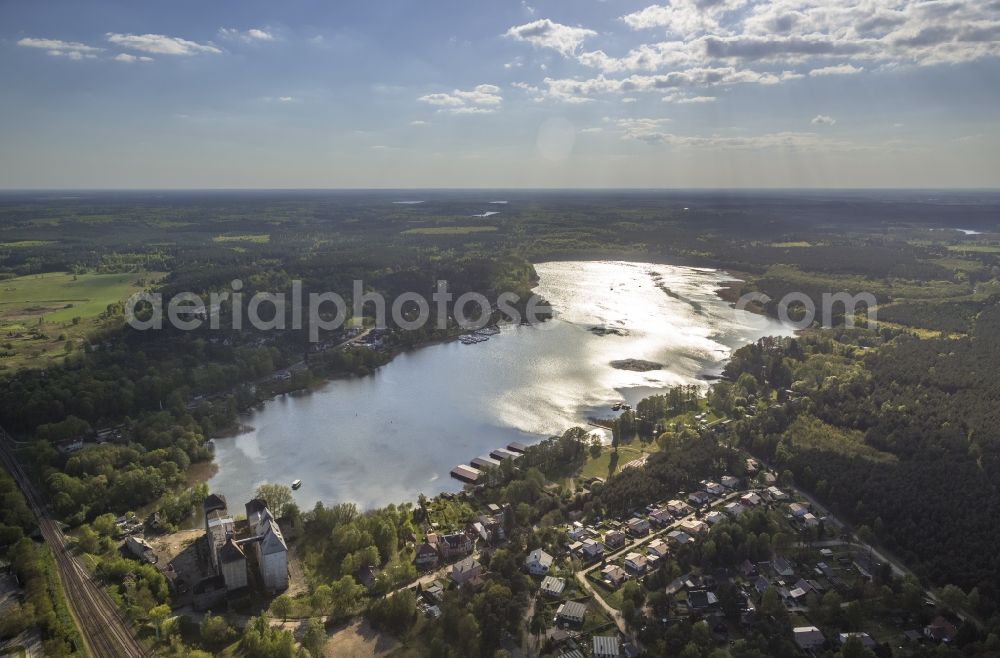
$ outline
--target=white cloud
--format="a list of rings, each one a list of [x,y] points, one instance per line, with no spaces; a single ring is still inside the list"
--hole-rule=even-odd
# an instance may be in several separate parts
[[[720,29],[719,20],[723,15],[745,6],[748,0],[673,0],[667,5],[651,5],[642,10],[620,17],[633,30],[664,27],[670,33],[680,37],[689,37],[702,33]]]
[[[545,98],[572,102],[576,99],[606,94],[630,94],[648,92],[675,93],[671,90],[698,88],[704,88],[747,83],[768,84],[779,84],[782,78],[775,74],[750,70],[742,70],[731,67],[718,67],[716,68],[695,68],[656,75],[644,75],[636,74],[623,78],[609,78],[602,75],[588,79],[562,79],[544,78],[546,88],[541,92]]]
[[[274,34],[264,29],[257,28],[253,28],[243,31],[236,28],[219,28],[219,34],[221,38],[229,40],[238,40],[247,43],[251,43],[270,42],[275,40]]]
[[[414,120],[409,123],[409,125],[417,127],[422,126],[429,125],[427,121],[421,120]]]
[[[723,150],[754,150],[767,149],[841,151],[871,150],[881,148],[885,145],[860,145],[847,141],[835,139],[808,132],[777,132],[751,136],[711,135],[707,136],[695,135],[683,135],[667,132],[663,129],[668,120],[660,119],[621,119],[614,122],[624,140],[642,141],[652,145],[666,145],[680,149]]]
[[[548,18],[537,20],[523,25],[511,27],[504,35],[510,38],[530,43],[537,47],[553,49],[565,56],[572,56],[579,48],[585,39],[598,34],[594,31],[586,28],[569,26],[553,22]]]
[[[808,75],[814,77],[820,76],[841,75],[846,75],[859,73],[864,71],[864,67],[856,67],[849,63],[823,67],[810,70]]]
[[[105,36],[109,42],[118,46],[129,49],[153,54],[174,55],[217,54],[222,52],[219,48],[210,43],[200,43],[177,37],[155,34],[129,34],[109,33]]]
[[[498,86],[490,84],[481,84],[470,90],[462,90],[456,89],[449,93],[434,93],[421,96],[416,100],[438,107],[440,112],[447,112],[453,114],[482,114],[494,112],[502,104],[502,97]]]
[[[827,115],[820,114],[814,117],[810,122],[814,125],[818,125],[831,126],[837,123],[836,119]]]
[[[79,42],[72,42],[55,39],[39,38],[23,38],[16,42],[18,46],[45,50],[49,55],[66,57],[73,60],[94,59],[102,49]]]
[[[138,56],[126,53],[121,53],[112,58],[116,61],[128,63],[143,62],[149,62],[153,61],[153,58],[146,56]]]

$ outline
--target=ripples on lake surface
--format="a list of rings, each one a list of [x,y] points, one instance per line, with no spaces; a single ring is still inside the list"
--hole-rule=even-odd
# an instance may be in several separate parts
[[[218,471],[210,481],[211,490],[226,494],[236,507],[246,501],[259,483],[303,481],[294,497],[305,510],[319,500],[325,503],[352,501],[364,508],[415,499],[417,495],[459,490],[462,485],[448,476],[452,467],[516,440],[529,443],[585,422],[588,415],[610,416],[613,402],[626,400],[631,404],[668,385],[706,382],[698,377],[718,373],[733,350],[764,335],[789,335],[791,330],[772,320],[733,309],[715,293],[728,276],[713,270],[627,262],[552,262],[535,265],[540,278],[536,292],[551,303],[558,317],[539,326],[506,326],[487,342],[471,345],[454,342],[429,346],[400,355],[370,376],[332,381],[309,395],[279,397],[243,419],[253,429],[239,436],[215,440]],[[640,372],[612,368],[609,362],[631,358],[663,363],[664,369]]]

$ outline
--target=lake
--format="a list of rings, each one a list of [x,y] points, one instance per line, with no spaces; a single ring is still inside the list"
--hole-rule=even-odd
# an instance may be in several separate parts
[[[791,335],[792,331],[775,320],[733,309],[715,294],[730,277],[715,270],[629,262],[546,262],[535,265],[540,278],[536,292],[551,303],[558,317],[540,325],[501,326],[502,332],[483,343],[466,345],[456,341],[417,349],[400,355],[370,376],[331,381],[309,394],[276,398],[241,420],[252,429],[238,436],[215,440],[217,472],[208,482],[213,492],[224,493],[237,509],[261,483],[303,481],[294,498],[304,510],[316,503],[352,501],[367,509],[462,488],[449,474],[452,467],[516,440],[529,443],[584,423],[589,416],[612,416],[611,404],[624,400],[631,404],[670,385],[695,383],[708,385],[704,378],[719,373],[733,350],[766,335]],[[641,359],[663,364],[663,369],[640,372],[612,368],[611,361]]]

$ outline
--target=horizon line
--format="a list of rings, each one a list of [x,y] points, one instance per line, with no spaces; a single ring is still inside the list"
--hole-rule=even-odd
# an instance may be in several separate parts
[[[862,192],[871,191],[941,192],[1000,192],[1000,187],[964,186],[939,187],[921,186],[838,186],[816,187],[750,186],[633,187],[629,186],[607,187],[499,187],[477,186],[427,187],[357,187],[44,187],[0,188],[0,194],[29,193],[114,192],[118,193],[139,192],[360,192],[423,192],[492,191],[527,192],[715,192],[776,191]]]

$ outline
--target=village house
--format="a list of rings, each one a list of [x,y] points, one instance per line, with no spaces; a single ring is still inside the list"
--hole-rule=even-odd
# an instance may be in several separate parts
[[[619,638],[616,636],[594,636],[592,640],[594,658],[619,658],[620,653]]]
[[[825,638],[819,629],[814,626],[802,626],[793,629],[793,639],[802,651],[815,651],[821,648],[825,642]]]
[[[751,492],[744,495],[740,498],[740,502],[747,507],[755,507],[759,505],[763,502],[761,497],[755,492]]]
[[[769,486],[765,491],[769,498],[773,501],[782,501],[788,499],[788,495],[781,490],[774,486]]]
[[[559,606],[556,613],[557,619],[568,623],[580,625],[584,623],[586,612],[586,605],[582,603],[574,601],[566,601]]]
[[[570,540],[575,542],[581,540],[587,536],[587,532],[582,523],[577,521],[572,524],[567,531],[567,535]]]
[[[144,539],[128,535],[125,540],[125,547],[131,555],[138,559],[143,560],[151,564],[157,563],[157,558],[153,549]]]
[[[924,627],[923,632],[925,637],[931,640],[942,643],[951,643],[957,635],[958,631],[955,625],[942,616],[937,616],[931,623]]]
[[[540,590],[544,595],[556,598],[560,596],[565,589],[566,584],[564,579],[551,576],[547,576],[541,581]]]
[[[709,525],[699,519],[687,519],[679,523],[679,528],[684,531],[693,536],[709,532]]]
[[[602,579],[609,584],[612,588],[616,589],[622,585],[627,578],[627,574],[623,568],[617,565],[609,564],[604,567],[601,571]]]
[[[650,542],[647,546],[647,553],[651,556],[661,559],[667,555],[669,551],[668,545],[664,540],[657,538]]]
[[[696,507],[701,507],[709,503],[711,498],[707,492],[703,491],[695,491],[688,495],[688,502]]]
[[[587,561],[593,561],[601,558],[604,553],[604,546],[601,544],[589,538],[583,541],[580,551],[583,558]]]
[[[796,502],[797,503],[791,503],[788,508],[792,516],[797,519],[801,519],[805,514],[809,513],[809,507],[804,504]]]
[[[635,552],[626,554],[624,561],[624,565],[625,569],[637,575],[645,573],[647,566],[647,560],[646,556]]]
[[[700,482],[702,489],[710,495],[716,497],[723,495],[725,492],[725,488],[721,484],[711,481],[704,480]]]
[[[415,549],[415,556],[414,563],[417,568],[422,570],[429,569],[436,567],[438,563],[438,553],[434,546],[426,542],[419,544]]]
[[[625,534],[616,530],[612,530],[605,533],[603,540],[607,549],[612,550],[619,548],[625,545],[626,539]]]
[[[481,575],[482,567],[480,563],[470,556],[453,564],[450,573],[451,580],[458,585],[462,585],[472,580],[477,578]]]
[[[498,508],[496,512],[490,510],[491,514],[479,515],[479,526],[478,531],[483,540],[490,545],[496,545],[506,541],[506,532],[504,526],[505,513]],[[495,504],[490,507],[498,507]]]
[[[874,639],[867,632],[851,632],[849,633],[840,633],[838,636],[838,643],[842,646],[849,640],[853,638],[858,639],[865,648],[873,651],[878,646]]]
[[[642,537],[648,534],[650,530],[650,525],[647,520],[639,518],[630,518],[627,522],[628,533],[634,537]]]
[[[806,528],[819,526],[820,520],[813,514],[810,511],[801,517],[801,521]]]
[[[747,510],[740,503],[736,502],[731,502],[724,505],[723,509],[725,513],[732,517],[737,517]]]
[[[692,513],[693,509],[686,503],[680,500],[673,499],[667,502],[666,507],[667,511],[671,513],[675,517],[681,517]]]
[[[440,536],[438,543],[438,548],[443,559],[447,560],[456,557],[468,555],[474,548],[473,542],[465,532],[458,532]]]
[[[690,611],[698,611],[705,610],[717,604],[718,600],[717,596],[712,592],[707,590],[689,590],[687,594],[687,605]]]
[[[693,539],[685,532],[678,530],[673,530],[667,534],[667,539],[672,542],[678,545],[684,545],[693,541]]]
[[[546,576],[553,563],[553,557],[540,548],[532,550],[525,560],[525,566],[530,574],[536,576]]]
[[[649,514],[649,519],[651,523],[661,527],[668,525],[672,522],[673,518],[670,512],[665,509],[656,509]]]
[[[713,526],[723,521],[726,517],[724,513],[714,510],[707,514],[704,518],[705,522]]]
[[[725,475],[719,480],[722,486],[730,490],[736,490],[740,485],[740,479],[730,475]]]

